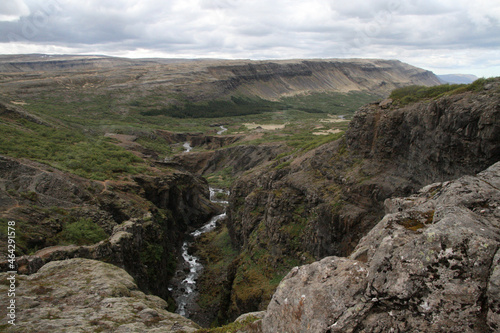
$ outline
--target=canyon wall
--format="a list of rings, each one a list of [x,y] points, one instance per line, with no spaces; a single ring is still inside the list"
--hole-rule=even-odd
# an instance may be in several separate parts
[[[328,256],[348,256],[363,236],[367,234],[384,215],[384,200],[393,196],[409,195],[421,187],[432,182],[450,180],[468,174],[474,174],[488,167],[500,159],[500,93],[498,80],[479,92],[467,92],[401,107],[384,103],[369,105],[360,109],[352,121],[344,139],[324,145],[301,156],[285,156],[264,168],[256,169],[241,176],[232,187],[228,217],[228,229],[234,246],[251,257],[250,262],[238,266],[229,311],[234,317],[239,313],[264,309],[271,296],[260,289],[249,290],[245,285],[258,277],[270,282],[293,265],[310,262]],[[257,255],[265,250],[267,255]]]

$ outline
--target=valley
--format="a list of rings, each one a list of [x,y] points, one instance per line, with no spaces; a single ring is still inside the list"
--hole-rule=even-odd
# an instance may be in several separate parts
[[[148,306],[158,314],[131,322],[81,317],[82,328],[90,322],[99,330],[112,331],[123,325],[138,325],[137,332],[175,326],[176,319],[161,311],[175,312],[188,318],[177,330],[207,332],[209,328],[229,324],[244,313],[253,313],[245,332],[267,332],[292,329],[285,323],[308,326],[318,303],[296,302],[294,275],[299,266],[305,276],[327,271],[325,258],[335,258],[337,273],[343,276],[344,259],[371,270],[378,268],[372,249],[382,243],[374,233],[387,212],[396,213],[394,197],[409,197],[427,185],[441,181],[440,190],[460,177],[476,175],[500,160],[500,80],[482,78],[469,85],[439,85],[439,79],[430,72],[397,61],[350,59],[268,61],[131,59],[91,56],[47,56],[0,56],[0,219],[2,236],[7,221],[15,220],[21,229],[17,242],[18,273],[41,278],[39,287],[29,281],[29,288],[41,288],[46,270],[58,271],[60,259],[68,265],[75,259],[91,267],[96,259],[120,267],[142,293],[159,296],[164,301],[148,300]],[[486,224],[499,219],[495,167],[478,177],[490,183],[491,199],[474,200],[474,212],[483,207]],[[422,214],[408,212],[398,224],[409,233],[425,231],[441,208],[422,206]],[[375,311],[399,309],[398,320],[409,313],[417,317],[421,314],[382,294],[375,295],[386,302]],[[372,307],[356,299],[367,311],[356,313],[356,333],[364,327],[378,328],[370,320]],[[483,305],[479,322],[470,332],[479,332],[492,323],[488,305]],[[109,297],[147,297],[131,291],[134,287],[127,282],[126,290]],[[335,320],[342,324],[342,315],[321,324],[321,330],[333,329]],[[427,196],[438,202],[442,192],[427,191]],[[284,305],[288,290],[293,296],[290,310]],[[41,323],[49,324],[35,309],[32,313]],[[493,236],[488,245],[496,249],[498,240]],[[487,278],[476,278],[486,291]],[[492,263],[494,251],[481,260]],[[408,328],[426,324],[416,319]],[[19,307],[31,307],[24,297]],[[393,274],[386,267],[379,276]],[[0,245],[2,251],[7,247],[3,236]],[[463,180],[455,186],[469,186]],[[7,263],[0,262],[3,272]]]

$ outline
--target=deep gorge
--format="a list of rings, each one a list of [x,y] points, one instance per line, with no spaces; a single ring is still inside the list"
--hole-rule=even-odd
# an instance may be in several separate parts
[[[153,114],[149,119],[139,117],[143,109],[159,110],[181,96],[162,89],[160,82],[175,82],[188,103],[224,98],[233,93],[275,99],[292,91],[307,94],[319,88],[338,90],[337,82],[326,79],[337,72],[357,90],[377,86],[378,93],[412,83],[434,84],[434,74],[394,61],[327,61],[232,64],[155,64],[155,68],[192,69],[182,81],[176,72],[154,72],[135,63],[135,71],[149,73],[132,80],[123,68],[102,82],[113,82],[103,105],[85,107],[102,97],[102,90],[87,86],[89,77],[103,71],[92,67],[103,59],[80,60],[75,66],[91,71],[63,86],[51,81],[48,88],[69,89],[81,83],[90,93],[80,102],[82,91],[66,93],[62,119],[56,105],[47,118],[30,96],[36,96],[40,85],[28,85],[20,71],[8,78],[21,77],[19,98],[34,104],[23,105],[0,101],[3,136],[25,134],[38,156],[50,155],[53,159],[0,155],[0,219],[16,220],[20,229],[18,263],[21,317],[34,319],[29,329],[48,331],[73,319],[85,331],[128,329],[136,333],[159,329],[193,332],[200,327],[226,325],[245,313],[258,312],[255,323],[242,330],[246,332],[288,331],[314,324],[317,332],[335,331],[372,332],[398,327],[401,332],[448,325],[449,319],[471,323],[470,332],[493,332],[498,302],[495,286],[498,276],[498,162],[500,158],[500,80],[491,79],[432,98],[423,98],[409,104],[395,98],[366,104],[346,119],[326,114],[313,116],[297,109],[279,109],[255,123],[255,118],[238,122],[188,119],[185,131],[180,121]],[[73,173],[76,164],[56,164],[75,156],[76,148],[89,162],[93,143],[120,165],[106,165],[105,173]],[[439,299],[429,296],[456,282],[467,282],[472,291],[454,299],[443,296],[448,312],[439,312]],[[65,238],[69,224],[90,226],[86,233],[102,230],[100,239]],[[76,147],[61,159],[49,148],[36,145],[47,138],[54,139],[59,147]],[[324,283],[330,296],[339,297],[340,311],[315,295]],[[83,143],[70,139],[86,115],[90,124],[79,137]],[[63,62],[57,64],[59,76],[78,76]],[[422,255],[412,255],[402,240],[419,248]],[[142,91],[141,98],[126,98],[133,89]],[[203,266],[203,270],[186,266],[185,259]],[[322,136],[309,133],[321,129],[335,132]],[[266,129],[266,125],[276,125],[278,119],[282,130]],[[7,261],[0,261],[0,271],[7,271]],[[214,183],[224,187],[217,197]],[[102,110],[111,120],[97,118]],[[150,104],[152,95],[162,102]],[[128,116],[139,124],[127,123]],[[467,309],[461,313],[454,304]],[[4,147],[17,147],[13,141]],[[311,287],[300,283],[311,280]]]

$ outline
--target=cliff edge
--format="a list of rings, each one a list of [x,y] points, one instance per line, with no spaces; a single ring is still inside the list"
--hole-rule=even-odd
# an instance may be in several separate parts
[[[372,231],[362,239],[349,258],[328,257],[309,265],[294,268],[282,281],[272,299],[262,322],[262,332],[480,332],[495,332],[499,330],[500,287],[500,162],[475,176],[465,176],[453,181],[432,184],[423,188],[415,195],[405,198],[388,199],[385,203],[387,213]]]

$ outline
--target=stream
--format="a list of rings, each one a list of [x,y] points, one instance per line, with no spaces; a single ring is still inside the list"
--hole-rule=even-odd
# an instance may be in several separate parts
[[[220,128],[222,129],[218,131],[217,134],[220,135],[224,133],[224,132],[228,130],[228,129],[221,125]]]
[[[169,289],[177,303],[176,313],[188,318],[197,310],[196,300],[198,296],[196,288],[196,281],[203,269],[203,265],[199,262],[199,258],[189,253],[189,249],[192,243],[198,237],[204,233],[211,231],[215,229],[218,221],[226,217],[226,211],[213,217],[204,225],[198,229],[190,233],[190,240],[184,241],[181,251],[182,256],[176,276],[172,280]],[[220,200],[216,197],[220,192],[229,195],[229,191],[210,188],[210,201],[226,206],[228,202],[224,200]]]

